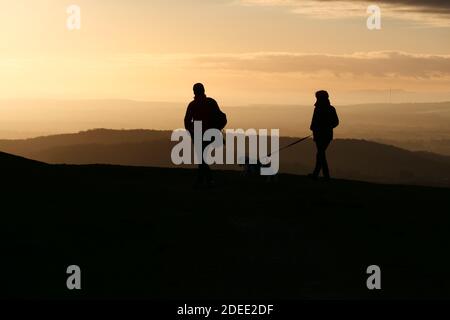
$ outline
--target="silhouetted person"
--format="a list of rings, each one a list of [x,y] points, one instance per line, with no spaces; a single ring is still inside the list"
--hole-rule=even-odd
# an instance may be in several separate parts
[[[333,129],[339,125],[339,120],[335,109],[330,102],[328,92],[323,90],[316,92],[317,101],[315,104],[315,108],[310,128],[313,133],[315,143],[317,148],[316,165],[314,170],[310,177],[317,179],[321,170],[325,179],[330,179],[330,175],[326,155],[326,150],[333,139]]]
[[[184,127],[190,132],[192,140],[194,141],[194,121],[202,121],[202,137],[206,130],[213,128],[221,130],[224,128],[227,122],[226,116],[220,109],[217,103],[214,99],[210,98],[205,95],[205,89],[202,83],[196,83],[193,88],[194,94],[195,96],[193,101],[188,106],[184,120]],[[199,165],[198,173],[197,184],[201,184],[205,182],[209,185],[213,184],[211,171],[208,165],[204,162]],[[202,142],[202,153],[201,158],[203,155],[203,150],[212,142]]]

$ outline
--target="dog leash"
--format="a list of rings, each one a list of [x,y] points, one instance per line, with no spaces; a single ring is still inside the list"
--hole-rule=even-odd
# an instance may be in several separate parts
[[[302,138],[288,145],[283,147],[272,153],[267,156],[268,157],[269,157],[276,153],[281,152],[281,151],[291,147],[304,141],[310,138],[311,137],[313,136],[311,135],[308,136],[303,138]]]
[[[304,141],[313,136],[311,135],[309,135],[294,142],[288,145],[283,147],[272,153],[271,153],[262,159],[265,159],[271,157],[273,154],[281,152],[281,151],[291,147]],[[223,140],[223,145],[226,145],[226,141],[224,137]]]

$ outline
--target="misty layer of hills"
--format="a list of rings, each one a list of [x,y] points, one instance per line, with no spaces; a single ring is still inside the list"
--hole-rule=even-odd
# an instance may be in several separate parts
[[[175,143],[170,141],[171,131],[141,130],[114,130],[98,129],[78,133],[49,136],[22,140],[0,140],[0,150],[32,159],[55,164],[112,164],[119,165],[173,167],[170,156],[171,150]],[[440,155],[428,152],[413,152],[393,146],[364,140],[346,139],[336,139],[329,149],[328,154],[332,175],[338,178],[387,183],[431,185],[436,186],[450,186],[450,157]],[[313,141],[310,140],[281,152],[280,156],[281,172],[305,175],[312,171],[315,158],[315,149]],[[296,140],[296,138],[281,137],[280,146],[286,145]],[[218,165],[217,168],[239,170],[238,166]]]
[[[11,139],[26,138],[60,133],[77,132],[97,128],[124,129],[144,128],[167,130],[183,127],[183,118],[187,104],[191,97],[187,97],[185,103],[142,102],[123,100],[0,100],[0,138]],[[416,151],[426,151],[450,155],[450,102],[436,103],[413,103],[342,105],[338,103],[338,98],[332,94],[332,99],[341,119],[341,124],[335,133],[338,138],[364,139],[392,145]],[[313,98],[310,105],[275,105],[226,106],[221,104],[221,97],[215,97],[228,116],[228,128],[280,129],[281,136],[304,136],[308,134],[313,108]]]

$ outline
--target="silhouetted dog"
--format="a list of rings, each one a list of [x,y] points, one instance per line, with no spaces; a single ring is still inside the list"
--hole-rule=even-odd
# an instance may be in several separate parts
[[[261,173],[261,168],[263,168],[270,167],[270,163],[266,164],[262,164],[258,159],[256,163],[250,163],[250,159],[247,155],[244,160],[245,162],[244,164],[240,164],[241,167],[243,167],[243,172],[242,170],[241,175],[246,176],[259,176]],[[267,182],[274,181],[277,179],[277,175],[273,175],[271,176],[266,176],[267,178]]]

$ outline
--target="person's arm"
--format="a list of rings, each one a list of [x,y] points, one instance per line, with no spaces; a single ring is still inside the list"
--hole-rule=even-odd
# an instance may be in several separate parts
[[[310,130],[314,132],[317,128],[317,109],[314,109],[314,111],[310,127]]]
[[[333,129],[337,127],[338,127],[339,123],[339,119],[335,108],[333,108]]]
[[[192,109],[191,104],[190,104],[187,109],[186,112],[184,119],[184,126],[186,130],[190,132],[192,129],[192,124],[193,126],[192,119],[193,121],[192,113]]]

